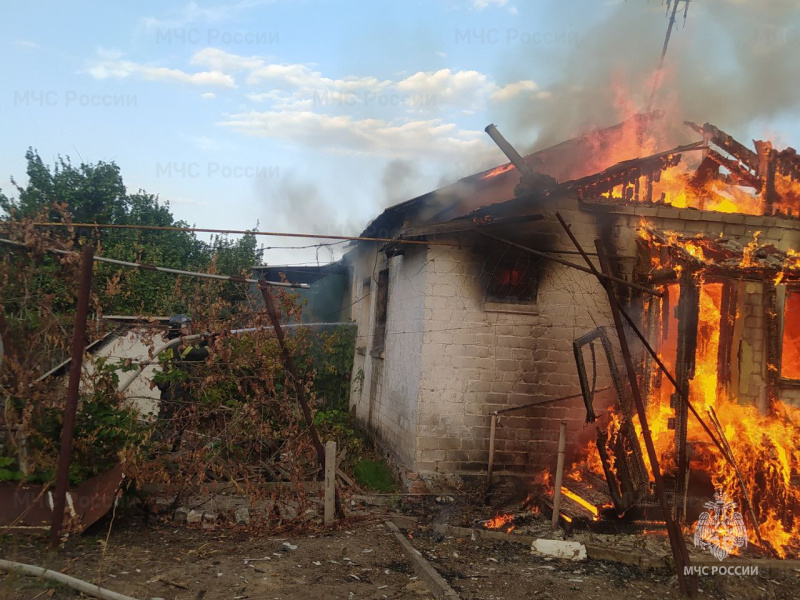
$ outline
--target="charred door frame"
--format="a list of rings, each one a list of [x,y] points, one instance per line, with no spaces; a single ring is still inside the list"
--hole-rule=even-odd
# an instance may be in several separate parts
[[[592,344],[599,339],[601,343],[609,370],[617,395],[617,402],[622,417],[617,435],[613,442],[613,454],[616,459],[613,467],[607,448],[609,437],[607,432],[597,427],[597,444],[610,494],[618,514],[622,515],[632,506],[649,493],[649,481],[640,444],[633,424],[634,408],[620,374],[611,343],[605,331],[601,326],[573,340],[573,347],[582,393],[587,412],[587,424],[596,420],[592,402],[595,390],[590,388],[586,372],[583,350],[584,346]]]
[[[700,308],[700,298],[702,287],[706,285],[721,284],[722,288],[720,303],[720,332],[717,356],[717,394],[730,386],[732,373],[731,361],[737,302],[737,280],[721,276],[705,278],[700,282],[696,276],[696,272],[684,267],[678,283],[680,289],[677,309],[678,332],[675,376],[681,391],[674,391],[671,397],[671,406],[675,412],[673,424],[677,457],[676,489],[681,501],[676,504],[676,509],[680,509],[679,519],[685,520],[688,500],[688,490],[690,470],[687,442],[689,410],[685,399],[690,398],[690,387],[695,374]]]

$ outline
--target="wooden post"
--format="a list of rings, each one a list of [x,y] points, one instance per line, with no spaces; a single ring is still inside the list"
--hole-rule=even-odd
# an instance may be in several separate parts
[[[325,467],[324,500],[324,522],[327,526],[333,523],[336,510],[335,504],[336,496],[335,482],[336,474],[336,442],[330,439],[325,445]]]
[[[561,488],[563,481],[564,460],[565,456],[566,430],[566,421],[561,421],[560,428],[558,448],[558,452],[553,503],[552,526],[555,531],[558,527],[561,497]]]
[[[59,458],[57,468],[52,520],[50,534],[50,544],[55,547],[59,542],[65,507],[73,440],[79,396],[79,390],[85,345],[85,337],[91,289],[94,250],[91,245],[83,246],[80,271],[77,303],[71,352],[71,359],[66,402],[62,426]]]
[[[489,450],[489,454],[487,470],[487,476],[485,489],[485,493],[488,494],[492,485],[493,467],[495,448],[495,443],[497,419],[497,413],[492,413],[491,417],[490,428]]]

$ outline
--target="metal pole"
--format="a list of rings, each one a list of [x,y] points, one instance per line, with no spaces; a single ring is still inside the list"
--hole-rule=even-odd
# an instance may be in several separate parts
[[[494,124],[490,124],[484,130],[491,138],[520,173],[522,176],[529,177],[533,175],[533,171],[525,162],[522,156],[517,151],[502,135]]]
[[[561,421],[560,427],[558,449],[558,453],[553,503],[552,526],[553,530],[558,529],[559,516],[560,512],[561,490],[563,479],[563,475],[565,454],[566,432],[566,421]]]
[[[497,412],[491,414],[489,447],[489,454],[487,470],[487,476],[485,490],[487,495],[489,492],[492,484],[495,443],[497,420]]]
[[[666,496],[666,492],[658,460],[658,455],[654,445],[638,383],[635,368],[619,310],[620,306],[618,298],[608,282],[602,282],[606,290],[608,297],[633,397],[639,417],[641,430],[650,461],[655,484],[656,492],[667,528],[671,544],[681,591],[692,598],[696,597],[696,581],[692,576],[688,581],[683,566],[690,566],[690,561],[684,538],[677,524],[673,518]],[[595,243],[602,272],[608,274],[611,270],[601,242],[598,239]]]
[[[662,511],[669,537],[681,592],[693,598],[697,596],[695,577],[690,577],[688,581],[684,572],[684,566],[690,566],[690,561],[683,536],[677,524],[673,519],[666,497],[666,493],[655,448],[647,419],[644,405],[621,316],[622,307],[608,279],[601,276],[608,275],[611,271],[607,256],[600,240],[596,240],[595,244],[600,265],[600,271],[595,267],[562,217],[557,213],[557,218],[576,248],[582,255],[588,266],[606,291],[626,368],[632,395],[639,417],[642,434],[651,464],[657,495]]]
[[[89,245],[83,247],[79,281],[79,286],[71,354],[71,363],[61,437],[60,450],[57,471],[50,539],[51,546],[56,546],[59,542],[65,507],[69,471],[79,395],[79,391],[85,343],[85,334],[91,290],[94,248]]]

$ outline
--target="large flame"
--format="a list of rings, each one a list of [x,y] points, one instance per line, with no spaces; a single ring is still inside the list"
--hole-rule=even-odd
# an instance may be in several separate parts
[[[740,472],[758,524],[758,532],[779,556],[797,555],[800,544],[800,491],[791,478],[797,477],[800,464],[800,409],[776,401],[767,415],[761,414],[755,405],[739,403],[719,380],[720,332],[723,327],[732,327],[735,316],[722,314],[723,283],[700,281],[699,316],[694,376],[690,382],[690,400],[707,424],[712,425],[707,410],[712,407],[719,420]],[[750,542],[757,545],[758,539],[735,471],[713,444],[698,421],[689,415],[687,439],[693,450],[690,454],[692,472],[705,471],[710,474],[713,484],[735,500],[746,521]],[[675,413],[669,402],[674,390],[671,384],[656,373],[659,385],[652,385],[646,414],[663,472],[674,472],[676,467],[675,432],[667,426]],[[784,378],[800,379],[800,292],[786,296],[785,319],[781,373]],[[678,324],[673,310],[679,303],[679,285],[671,285],[667,287],[669,312],[665,320],[659,356],[674,375]],[[602,464],[596,447],[593,443],[582,467],[602,476]],[[619,417],[612,412],[607,428],[611,441],[619,431]],[[644,453],[645,462],[650,472],[649,457]],[[639,435],[640,429],[637,417],[634,424]],[[614,458],[610,456],[613,469]]]

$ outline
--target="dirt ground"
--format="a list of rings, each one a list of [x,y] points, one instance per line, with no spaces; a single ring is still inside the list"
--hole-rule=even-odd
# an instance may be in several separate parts
[[[0,555],[7,559],[51,568],[141,600],[160,598],[165,600],[406,599],[428,600],[432,597],[382,523],[389,515],[386,510],[376,509],[369,516],[343,523],[337,529],[282,535],[256,534],[214,524],[179,525],[167,518],[153,518],[146,524],[139,516],[116,520],[106,543],[109,521],[103,521],[56,553],[48,554],[44,535],[21,534],[0,536]],[[523,598],[602,600],[680,598],[675,574],[666,569],[646,572],[624,564],[592,560],[573,562],[533,555],[524,544],[450,536],[420,525],[406,532],[412,543],[464,600],[516,600]],[[762,599],[800,599],[800,574],[792,569],[761,573],[757,576],[709,576],[700,578],[701,598]],[[32,600],[75,599],[80,595],[64,587],[30,577],[4,574],[0,578],[0,598]],[[429,513],[420,520],[433,518]]]
[[[253,536],[245,532],[186,525],[176,526],[168,521],[146,525],[141,521],[128,521],[114,526],[104,553],[106,531],[96,527],[53,557],[41,549],[47,545],[43,537],[5,536],[0,545],[0,553],[6,559],[47,567],[138,599],[162,598],[166,600],[323,599],[432,599],[424,584],[416,577],[394,538],[384,528],[382,518],[373,518],[330,532],[280,536]],[[29,577],[4,575],[0,583],[0,598],[18,599],[77,598],[77,594],[68,589]]]
[[[431,530],[414,532],[413,544],[464,599],[517,600],[521,598],[554,599],[578,598],[584,600],[657,599],[681,599],[676,574],[667,568],[647,571],[621,563],[590,560],[574,562],[533,555],[527,547],[517,543],[449,536]],[[760,576],[703,576],[699,578],[699,598],[742,600],[771,599],[800,599],[800,574],[794,570],[764,571]]]

